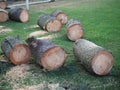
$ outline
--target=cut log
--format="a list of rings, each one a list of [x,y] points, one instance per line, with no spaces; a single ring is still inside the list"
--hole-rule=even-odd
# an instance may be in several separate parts
[[[8,15],[9,13],[9,18],[12,20],[19,22],[27,22],[29,19],[29,14],[27,10],[22,8],[13,8],[9,11]]]
[[[47,14],[42,14],[39,18],[37,22],[37,23],[40,27],[41,28],[48,31],[49,32],[55,32],[60,31],[60,30],[62,26],[61,22],[58,20],[54,18],[56,17],[53,17]]]
[[[70,19],[66,25],[67,27],[67,34],[68,38],[72,41],[75,41],[83,37],[84,32],[82,26],[79,21],[80,20],[74,19]]]
[[[9,19],[8,12],[6,10],[2,9],[0,9],[0,22],[5,22]]]
[[[30,50],[27,45],[23,44],[24,43],[17,38],[13,37],[6,37],[3,41],[1,47],[1,48],[3,52],[6,56],[12,63],[16,65],[21,64],[27,63],[30,59],[31,54]]]
[[[7,7],[7,3],[4,1],[0,1],[0,8],[5,9]]]
[[[47,40],[43,40],[37,39],[33,37],[31,37],[27,39],[26,42],[28,43],[29,47],[31,50],[32,54],[35,59],[37,63],[43,67],[48,70],[54,70],[61,67],[64,63],[65,63],[67,55],[65,51],[60,47],[54,44],[54,43]]]
[[[88,71],[93,72],[98,75],[107,75],[111,69],[113,65],[114,59],[111,53],[107,50],[87,40],[83,39],[80,39],[76,41],[73,48],[74,56],[75,54],[76,59],[80,61],[81,63]]]
[[[68,21],[68,17],[67,16],[63,11],[59,10],[56,10],[52,12],[51,15],[52,16],[56,17],[57,20],[58,18],[59,22],[60,20],[62,24],[66,24]]]

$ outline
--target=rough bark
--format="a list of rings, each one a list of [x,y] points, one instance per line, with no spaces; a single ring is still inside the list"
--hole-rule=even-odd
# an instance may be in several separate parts
[[[7,5],[6,1],[0,1],[0,8],[4,9],[8,6]]]
[[[2,9],[0,9],[0,22],[5,22],[9,19],[8,12],[6,10]]]
[[[54,44],[54,43],[47,40],[43,40],[37,39],[33,37],[31,37],[26,40],[26,41],[28,44],[31,50],[32,54],[32,55],[35,59],[37,63],[45,68],[45,69],[52,70],[59,68],[63,65],[66,59],[67,55],[65,51],[60,47]]]
[[[10,59],[11,62],[16,65],[19,64],[27,63],[29,61],[31,54],[30,50],[27,45],[23,44],[23,42],[17,38],[13,37],[9,37],[11,36],[7,37],[2,41],[1,48],[3,52],[8,59]]]
[[[52,16],[56,17],[57,20],[58,18],[59,22],[60,20],[62,24],[66,24],[68,21],[68,17],[67,16],[63,11],[59,10],[56,10],[52,12],[51,15]]]
[[[61,22],[58,20],[54,18],[56,17],[53,17],[47,14],[42,14],[39,18],[37,22],[37,23],[40,27],[41,28],[48,31],[49,32],[55,32],[60,31],[60,30],[62,26]]]
[[[108,74],[111,69],[113,65],[113,61],[114,61],[113,57],[111,53],[105,49],[87,40],[83,39],[80,39],[76,41],[73,48],[74,56],[75,54],[76,59],[80,61],[81,63],[88,71],[93,72],[98,75],[104,75]]]
[[[12,8],[9,12],[8,14],[10,19],[18,22],[27,22],[29,19],[29,14],[27,10],[22,8]]]
[[[70,19],[66,25],[67,27],[67,35],[70,40],[75,41],[83,37],[84,33],[84,31],[81,24],[80,24],[79,20],[75,19]]]

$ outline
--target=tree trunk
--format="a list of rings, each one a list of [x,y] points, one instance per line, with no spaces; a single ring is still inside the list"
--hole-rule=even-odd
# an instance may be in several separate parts
[[[8,58],[9,58],[12,63],[16,65],[26,63],[30,60],[31,53],[30,50],[27,45],[23,44],[22,41],[21,42],[18,38],[12,37],[6,37],[3,41],[1,45],[1,48],[3,52],[6,56]]]
[[[43,29],[48,31],[49,32],[55,32],[60,31],[60,30],[62,26],[61,22],[59,20],[55,19],[56,18],[46,14],[42,14],[39,18],[37,22],[38,25]]]
[[[108,74],[111,69],[113,65],[113,61],[114,61],[113,57],[111,53],[105,49],[99,46],[98,46],[95,44],[91,42],[84,39],[80,39],[76,41],[73,48],[74,54],[78,61],[79,60],[81,63],[88,71],[93,72],[98,75],[104,75]]]
[[[82,26],[78,20],[74,19],[70,19],[67,24],[66,27],[67,25],[67,35],[70,40],[75,41],[83,37],[84,32]]]
[[[0,9],[0,22],[5,22],[9,19],[8,12],[6,10],[2,9]]]
[[[9,14],[9,18],[12,20],[20,22],[27,22],[29,19],[29,14],[27,10],[22,8],[14,8],[10,10],[8,14]]]
[[[62,24],[66,24],[68,21],[68,17],[67,16],[63,11],[59,10],[56,10],[52,12],[51,15],[52,16],[56,17],[57,20],[58,18],[59,22],[60,20]]]
[[[0,1],[0,7],[1,9],[5,9],[7,6],[7,5],[6,1]]]
[[[47,40],[34,39],[36,38],[33,37],[31,37],[26,40],[26,41],[28,44],[31,50],[32,54],[32,55],[35,59],[37,63],[45,68],[45,69],[52,70],[56,69],[62,66],[64,63],[66,59],[67,55],[65,51],[61,48],[58,46],[57,46],[53,43]]]

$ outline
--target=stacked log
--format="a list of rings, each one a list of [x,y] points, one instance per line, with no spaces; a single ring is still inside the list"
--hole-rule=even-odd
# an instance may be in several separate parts
[[[31,37],[27,39],[26,42],[28,43],[30,50],[31,48],[32,55],[35,59],[37,63],[43,67],[44,68],[48,70],[54,70],[61,67],[65,62],[66,60],[67,55],[65,51],[60,47],[54,44],[54,43],[47,40],[43,40],[37,39],[33,37]]]
[[[23,8],[12,8],[12,10],[11,8],[9,12],[8,15],[9,13],[9,18],[14,21],[21,22],[27,22],[29,19],[29,14],[27,10]]]
[[[88,71],[93,72],[98,75],[107,75],[110,71],[113,65],[114,58],[113,57],[111,53],[107,50],[87,40],[83,39],[80,39],[76,41],[74,45],[73,50],[75,56],[77,60],[81,62],[81,63]]]
[[[56,17],[57,20],[58,18],[59,22],[60,20],[62,24],[66,24],[68,21],[68,17],[67,16],[63,11],[59,10],[56,10],[52,12],[51,15],[52,16]]]
[[[31,53],[30,50],[27,45],[23,44],[23,42],[17,38],[13,37],[9,37],[11,36],[7,37],[2,41],[1,48],[6,57],[14,64],[16,65],[26,63],[30,60]]]
[[[0,8],[5,9],[7,6],[7,4],[5,0],[0,0]]]
[[[67,34],[68,38],[72,41],[75,41],[81,38],[82,38],[84,33],[83,28],[79,21],[80,20],[74,19],[70,19],[66,25],[67,27]]]
[[[0,22],[5,22],[9,19],[8,12],[6,10],[2,9],[0,9]]]
[[[53,17],[47,14],[42,14],[39,18],[37,22],[37,23],[40,27],[41,28],[48,31],[49,32],[55,32],[60,31],[60,30],[62,26],[61,22],[58,20],[54,18],[56,17]]]

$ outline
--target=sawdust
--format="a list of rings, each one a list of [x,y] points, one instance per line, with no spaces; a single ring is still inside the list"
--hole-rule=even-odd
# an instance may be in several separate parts
[[[49,32],[43,31],[36,31],[31,33],[30,32],[29,37],[34,36],[44,35],[45,34]]]
[[[12,32],[12,29],[4,27],[5,26],[0,26],[0,34],[9,33],[7,32]]]
[[[48,39],[48,40],[58,37],[58,35],[57,34],[53,34],[53,35],[44,36],[39,38],[36,39]]]

